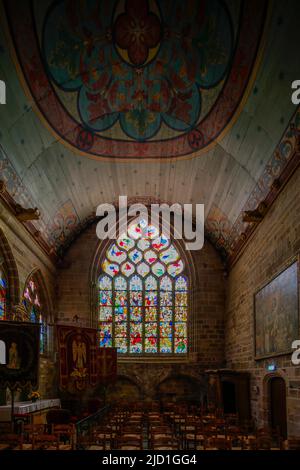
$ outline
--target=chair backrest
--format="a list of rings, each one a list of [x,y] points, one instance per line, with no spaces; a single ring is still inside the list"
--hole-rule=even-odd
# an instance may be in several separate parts
[[[260,450],[270,450],[272,446],[272,440],[270,437],[264,436],[259,436],[261,437],[257,437],[256,442],[257,440],[257,449]]]
[[[266,427],[261,427],[263,428],[258,428],[256,431],[256,436],[259,437],[261,436],[270,437],[272,436],[272,430],[270,428]]]
[[[179,443],[178,445],[178,440],[172,435],[168,435],[164,436],[160,436],[159,438],[152,439],[150,445],[152,449],[157,450],[161,449],[162,451],[164,448],[169,449],[178,449]]]
[[[285,441],[284,441],[283,445],[285,449],[290,450],[300,450],[300,438],[290,438]]]
[[[163,426],[150,426],[150,432],[152,433],[156,432],[157,433],[161,433],[161,434],[165,432],[171,432],[171,430],[169,426],[165,426],[165,425]]]
[[[142,436],[138,436],[124,435],[125,436],[121,436],[118,440],[118,448],[123,449],[121,448],[128,447],[133,447],[137,449],[142,449],[143,442],[142,441]]]
[[[70,423],[72,424],[53,424],[52,428],[52,432],[55,433],[73,433],[75,429],[74,426],[74,424]]]
[[[210,437],[212,438],[205,439],[204,442],[204,449],[208,449],[227,450],[232,450],[232,444],[231,439],[229,439],[225,437],[217,438],[219,437]]]
[[[27,437],[29,438],[33,436],[31,435],[37,434],[41,434],[45,433],[45,429],[46,425],[44,424],[35,424],[31,423],[33,424],[23,424],[22,429],[22,433],[25,438]]]
[[[1,436],[0,442],[8,444],[10,447],[14,448],[18,447],[17,448],[21,449],[22,447],[22,435],[13,433],[9,433],[4,436]]]
[[[235,413],[226,413],[228,414],[224,414],[224,416],[225,420],[228,425],[238,425],[239,421],[238,415]]]
[[[46,448],[49,446],[53,446],[57,448],[58,450],[58,444],[59,444],[57,435],[52,434],[36,434],[33,439],[34,441],[34,448]]]
[[[8,434],[6,433],[11,433],[12,429],[12,426],[10,422],[0,422],[0,436],[3,435]]]
[[[139,425],[135,425],[137,424],[132,425],[128,424],[130,425],[123,426],[121,429],[121,431],[124,435],[124,433],[132,433],[130,432],[137,433],[142,433],[142,427]]]

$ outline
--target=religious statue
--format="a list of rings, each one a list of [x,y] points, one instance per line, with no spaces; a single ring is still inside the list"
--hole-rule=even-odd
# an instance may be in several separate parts
[[[20,367],[20,360],[17,347],[17,343],[16,342],[12,342],[10,347],[9,350],[9,356],[8,361],[7,368],[12,369],[19,369]]]
[[[72,345],[73,359],[75,366],[76,369],[81,370],[83,369],[86,362],[86,346],[85,342],[83,342],[80,335],[79,334],[75,340],[74,338]]]

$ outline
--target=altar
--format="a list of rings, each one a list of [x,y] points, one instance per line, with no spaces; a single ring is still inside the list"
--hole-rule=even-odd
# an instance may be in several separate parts
[[[15,402],[14,407],[14,420],[22,420],[31,423],[35,424],[39,424],[46,423],[46,417],[47,413],[50,409],[57,408],[61,407],[60,399],[55,398],[53,399],[40,399],[35,402],[26,401],[22,402]],[[6,422],[11,421],[11,404],[6,404],[8,405],[0,406],[0,422]]]

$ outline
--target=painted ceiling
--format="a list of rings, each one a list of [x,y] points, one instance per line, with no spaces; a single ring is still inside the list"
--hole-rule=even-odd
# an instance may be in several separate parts
[[[97,204],[115,201],[119,194],[130,198],[185,203],[204,203],[207,235],[227,255],[247,225],[242,220],[242,211],[255,208],[266,196],[272,184],[293,154],[300,117],[291,100],[291,82],[300,77],[300,62],[297,58],[299,2],[264,1],[214,0],[164,0],[74,1],[8,0],[1,7],[0,56],[0,79],[6,80],[8,105],[0,106],[0,178],[15,201],[26,207],[39,207],[41,218],[33,223],[53,249],[60,251],[94,217]]]

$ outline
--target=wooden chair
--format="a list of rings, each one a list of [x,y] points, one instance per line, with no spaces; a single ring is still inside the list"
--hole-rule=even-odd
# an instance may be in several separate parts
[[[143,448],[142,436],[125,436],[127,435],[120,437],[118,443],[118,447],[116,447],[120,450],[142,450]]]
[[[247,420],[243,420],[240,427],[241,427],[241,430],[244,435],[251,434],[253,434],[255,428],[254,421],[253,419],[249,419]]]
[[[126,425],[121,427],[121,432],[122,434],[127,433],[138,433],[142,434],[142,427],[139,423],[138,425],[134,424],[128,424]]]
[[[69,428],[62,426],[56,426],[58,427],[54,427],[53,434],[53,435],[57,437],[58,445],[58,450],[62,450],[66,451],[69,450],[73,450],[74,446],[74,429],[69,427]]]
[[[224,414],[224,418],[226,422],[227,425],[233,425],[237,426],[239,423],[238,415],[235,413],[226,413],[228,414]]]
[[[157,433],[171,432],[171,430],[170,426],[164,424],[160,425],[162,424],[158,425],[150,425],[149,428],[149,432],[152,433],[156,432]]]
[[[105,434],[107,433],[100,434],[96,431],[95,431],[91,433],[92,434],[88,437],[86,445],[84,446],[89,450],[111,450],[112,448],[112,443],[111,445],[112,439],[111,434]]]
[[[115,444],[117,433],[113,427],[113,426],[108,425],[104,425],[102,426],[97,426],[93,431],[92,435],[95,442],[99,443],[99,444],[107,449],[111,449],[115,447]]]
[[[13,433],[8,433],[8,434],[0,436],[0,450],[22,450],[22,435]]]
[[[9,422],[0,422],[0,438],[4,435],[12,433],[12,424]]]
[[[247,436],[249,437],[245,437],[242,442],[242,450],[257,450],[258,445],[257,440],[258,439],[254,436]]]
[[[151,449],[156,450],[178,450],[179,448],[179,443],[177,439],[173,436],[169,436],[160,436],[156,438],[151,440],[150,447]]]
[[[243,442],[247,435],[245,436],[242,432],[241,428],[238,426],[226,426],[225,431],[225,435],[227,438],[231,440],[233,450],[242,450],[243,446]]]
[[[156,445],[157,442],[164,438],[168,439],[168,441],[172,441],[174,440],[174,436],[171,429],[163,430],[155,429],[157,430],[153,430],[149,433],[148,440],[150,448],[151,448]]]
[[[256,437],[264,436],[268,437],[271,437],[272,433],[271,429],[268,427],[261,427],[256,430]]]
[[[21,433],[22,437],[22,450],[33,450],[34,446],[34,438],[39,434],[44,434],[46,431],[45,427],[46,428],[45,424],[36,424],[30,423],[32,424],[23,424]]]
[[[34,449],[42,450],[53,451],[59,450],[59,443],[58,438],[56,435],[52,434],[48,434],[40,433],[41,434],[34,435],[33,444]]]
[[[196,429],[187,431],[184,437],[184,444],[186,449],[189,450],[203,450],[204,446],[205,435],[204,432],[202,423],[198,423],[195,427],[195,428]]]
[[[188,442],[192,441],[194,438],[195,433],[199,426],[199,421],[194,419],[188,419],[190,420],[186,420],[185,424],[181,425],[180,428],[180,434],[182,446],[185,449],[189,448],[188,447]]]
[[[265,436],[261,436],[256,438],[256,449],[259,450],[271,450],[272,448],[272,441],[271,437]]]
[[[204,450],[232,450],[232,444],[231,439],[230,439],[226,437],[213,437],[204,440]]]
[[[300,438],[288,438],[287,440],[283,441],[282,446],[283,449],[286,450],[300,450]]]

